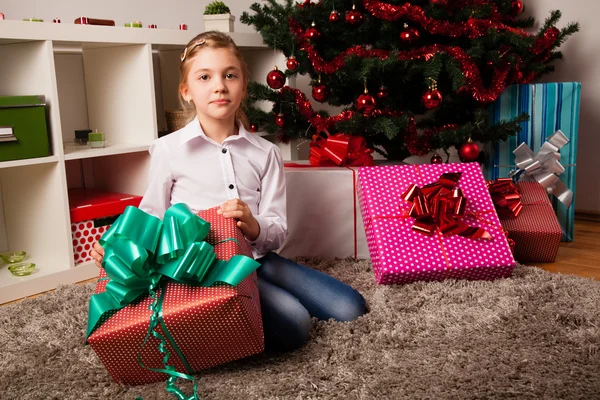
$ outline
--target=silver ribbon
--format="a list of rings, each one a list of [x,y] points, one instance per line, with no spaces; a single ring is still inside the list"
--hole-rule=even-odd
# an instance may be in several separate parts
[[[559,150],[564,146],[569,143],[569,140],[560,129],[551,135],[536,154],[532,150],[526,143],[522,143],[513,151],[517,168],[511,175],[520,174],[519,179],[525,181],[537,181],[546,189],[547,193],[552,194],[568,208],[571,204],[573,199],[573,192],[560,180],[559,176],[566,170],[561,164]]]

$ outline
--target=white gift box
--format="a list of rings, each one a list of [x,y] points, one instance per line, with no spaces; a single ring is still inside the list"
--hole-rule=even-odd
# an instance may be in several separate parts
[[[278,253],[285,257],[317,257],[326,258],[333,257],[344,258],[349,257],[370,258],[356,191],[357,168],[335,167],[313,167],[303,164],[286,164],[285,173],[287,192],[287,205],[288,237]]]

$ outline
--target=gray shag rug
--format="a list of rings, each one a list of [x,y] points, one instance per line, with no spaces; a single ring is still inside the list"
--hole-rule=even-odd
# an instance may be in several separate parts
[[[518,266],[511,278],[494,281],[453,281],[418,283],[401,286],[376,286],[370,262],[347,260],[301,260],[307,264],[341,279],[358,289],[366,298],[370,309],[368,314],[351,323],[315,322],[310,342],[299,350],[285,354],[263,354],[198,373],[200,399],[388,399],[411,398],[450,399],[516,398],[521,399],[600,399],[600,282],[577,277],[551,274],[535,267]],[[84,344],[88,301],[95,284],[62,286],[54,292],[0,308],[0,399],[134,399],[141,395],[145,400],[174,398],[166,393],[164,383],[133,387],[114,384],[91,348]],[[184,382],[181,387],[190,395],[192,386]]]

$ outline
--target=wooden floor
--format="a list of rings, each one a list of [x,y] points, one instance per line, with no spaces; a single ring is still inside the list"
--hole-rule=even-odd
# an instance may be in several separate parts
[[[537,266],[545,270],[555,273],[571,274],[600,280],[600,223],[591,221],[581,220],[575,220],[575,226],[574,241],[570,243],[562,242],[560,246],[555,263],[536,263]]]
[[[555,263],[532,263],[537,266],[552,273],[558,273],[575,275],[600,280],[600,222],[576,219],[575,224],[575,240],[569,243],[565,242],[561,243]],[[0,306],[13,303],[13,301],[9,303],[1,304]],[[92,279],[84,282],[96,281]]]

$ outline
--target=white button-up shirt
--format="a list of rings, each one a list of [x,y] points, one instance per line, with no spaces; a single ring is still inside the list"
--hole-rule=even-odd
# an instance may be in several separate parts
[[[255,259],[265,255],[268,251],[277,249],[282,245],[287,235],[285,178],[282,157],[277,146],[266,140],[250,133],[239,123],[239,134],[228,137],[220,144],[206,136],[196,118],[183,128],[154,141],[150,147],[151,159],[149,172],[148,187],[138,208],[161,219],[167,208],[174,204],[185,203],[194,211],[215,207],[231,199],[238,198],[245,202],[260,225],[260,234],[256,240],[249,242]]]

